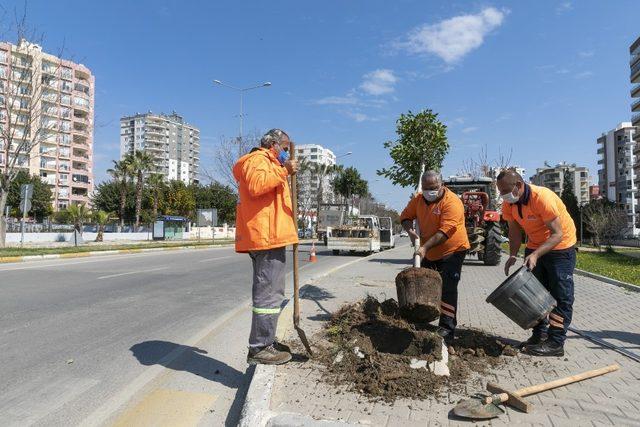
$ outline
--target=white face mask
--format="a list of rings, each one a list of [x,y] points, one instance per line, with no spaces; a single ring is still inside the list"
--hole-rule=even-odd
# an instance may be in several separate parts
[[[501,197],[505,203],[506,202],[512,204],[517,203],[520,197],[520,195],[515,195],[511,192],[508,193],[503,195],[501,195]]]
[[[427,202],[431,202],[435,201],[438,197],[439,193],[439,190],[432,190],[428,191],[424,191],[423,193],[423,196]]]

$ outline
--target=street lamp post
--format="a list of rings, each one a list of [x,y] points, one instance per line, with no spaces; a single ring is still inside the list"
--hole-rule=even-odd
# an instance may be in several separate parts
[[[240,103],[239,126],[239,142],[242,142],[243,130],[243,98],[244,92],[255,89],[272,86],[272,82],[265,82],[259,85],[243,88],[236,87],[222,82],[223,81],[217,80],[213,80],[213,83],[219,85],[224,86],[239,92],[240,98]]]

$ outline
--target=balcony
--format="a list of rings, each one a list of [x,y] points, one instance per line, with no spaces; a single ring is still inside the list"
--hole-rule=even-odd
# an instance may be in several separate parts
[[[632,121],[632,125],[635,126],[640,126],[640,113],[636,114],[634,114],[631,119]]]
[[[637,63],[631,67],[630,76],[631,83],[640,83],[640,62]]]
[[[633,112],[635,112],[640,111],[640,99],[637,99],[636,101],[631,104],[632,113]]]
[[[630,93],[631,93],[631,97],[634,98],[640,97],[640,84],[636,84],[638,85],[633,86]]]

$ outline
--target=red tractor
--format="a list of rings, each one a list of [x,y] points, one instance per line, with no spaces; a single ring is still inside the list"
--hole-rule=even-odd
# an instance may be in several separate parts
[[[500,214],[495,209],[492,195],[495,194],[493,179],[486,177],[474,178],[468,177],[453,177],[444,181],[444,185],[460,197],[464,206],[467,232],[471,247],[467,253],[471,255],[477,255],[479,260],[484,262],[484,264],[494,266],[500,264],[501,254],[501,243],[506,240],[503,235],[500,224]]]

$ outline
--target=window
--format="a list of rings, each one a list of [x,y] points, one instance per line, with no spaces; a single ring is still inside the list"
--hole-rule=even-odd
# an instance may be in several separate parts
[[[71,103],[71,99],[70,95],[62,95],[61,98],[61,103],[66,105],[70,105]]]
[[[62,77],[66,79],[71,79],[72,77],[72,70],[69,68],[65,68],[67,67],[63,68],[62,69]]]
[[[7,52],[3,50],[0,50],[0,62],[6,62],[7,60]]]

